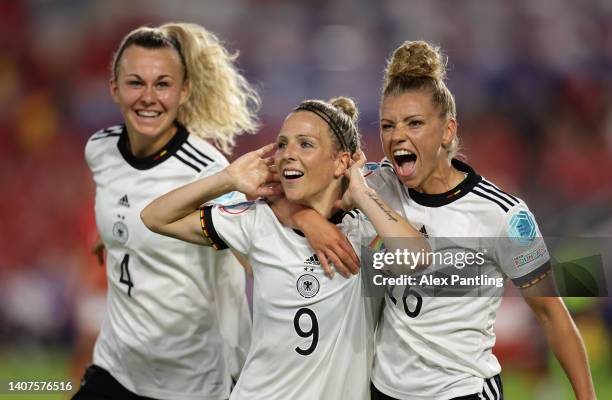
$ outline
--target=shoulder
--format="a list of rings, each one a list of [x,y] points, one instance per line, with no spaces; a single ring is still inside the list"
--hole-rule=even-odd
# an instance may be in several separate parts
[[[180,146],[175,155],[178,160],[195,169],[202,176],[212,175],[225,167],[229,164],[227,159],[217,148],[207,141],[192,133],[190,133]]]
[[[396,184],[398,181],[395,175],[392,164],[385,158],[379,162],[370,162],[366,163],[363,169],[363,174],[369,186],[378,191],[383,188],[387,188],[391,185]]]
[[[526,207],[525,203],[519,198],[509,193],[490,181],[482,177],[478,183],[473,188],[471,192],[478,197],[484,207],[490,207],[495,210],[501,215],[505,215],[515,208],[522,206]]]
[[[124,125],[115,125],[97,131],[89,138],[85,146],[85,158],[89,166],[91,167],[99,163],[102,156],[109,149],[117,147],[117,143],[124,129]]]
[[[477,196],[480,206],[488,210],[488,214],[493,218],[498,220],[502,230],[501,234],[504,236],[510,236],[519,237],[522,235],[533,236],[538,229],[535,217],[525,202],[520,198],[515,196],[504,190],[490,181],[483,178],[473,189],[472,193]]]

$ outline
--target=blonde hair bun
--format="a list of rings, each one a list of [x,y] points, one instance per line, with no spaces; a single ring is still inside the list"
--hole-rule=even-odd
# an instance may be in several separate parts
[[[355,102],[350,98],[341,96],[329,100],[329,103],[337,109],[338,109],[348,116],[353,122],[357,121],[359,114]]]
[[[386,75],[387,80],[391,80],[395,78],[413,78],[428,77],[435,80],[441,81],[445,79],[446,73],[446,60],[444,60],[439,48],[430,45],[423,41],[406,41],[398,48],[394,52],[387,68]]]

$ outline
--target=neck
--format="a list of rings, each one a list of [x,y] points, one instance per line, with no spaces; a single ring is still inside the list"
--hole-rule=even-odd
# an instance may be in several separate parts
[[[160,151],[174,136],[177,131],[177,127],[174,123],[170,128],[161,134],[151,137],[136,133],[132,131],[127,126],[126,128],[129,141],[129,148],[131,153],[136,157],[142,158],[150,156]]]
[[[336,182],[338,183],[334,183],[321,192],[317,194],[310,199],[305,201],[303,205],[307,206],[318,212],[322,216],[327,219],[331,218],[333,214],[334,210],[334,205],[335,201],[340,199],[341,197],[340,181]]]
[[[445,159],[437,164],[433,171],[428,175],[420,185],[414,188],[419,192],[427,194],[438,194],[446,192],[457,186],[465,178],[464,174],[453,167],[449,160]]]

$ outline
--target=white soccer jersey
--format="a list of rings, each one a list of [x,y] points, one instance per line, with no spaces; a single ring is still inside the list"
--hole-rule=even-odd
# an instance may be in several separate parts
[[[494,325],[497,310],[501,301],[501,297],[430,297],[410,295],[406,299],[408,312],[404,308],[401,293],[394,293],[395,302],[387,295],[382,319],[377,332],[375,358],[372,381],[380,391],[398,399],[423,400],[441,400],[482,392],[484,379],[497,375],[502,369],[492,351],[495,342]],[[402,185],[388,160],[383,160],[382,164],[369,165],[370,172],[366,180],[392,208],[399,212],[416,228],[432,237],[477,238],[499,238],[480,268],[488,276],[494,278],[510,278],[518,286],[526,285],[549,271],[549,255],[534,219],[524,202],[506,193],[480,176],[468,165],[457,160],[452,161],[454,167],[466,174],[466,178],[455,188],[446,193],[435,195],[419,193]],[[470,240],[474,252],[478,250],[479,239]]]
[[[253,305],[253,333],[251,347],[243,370],[230,399],[266,400],[333,399],[369,399],[369,389],[375,313],[373,303],[362,296],[362,282],[359,276],[343,277],[337,273],[332,280],[325,276],[318,259],[304,236],[280,223],[269,206],[263,200],[227,206],[204,207],[202,214],[203,226],[206,236],[210,238],[215,248],[230,247],[248,256],[254,274]],[[372,235],[371,225],[362,219],[359,213],[354,212],[345,215],[339,227],[347,236],[356,249]]]
[[[175,188],[216,172],[228,164],[224,156],[211,145],[180,126],[175,136],[157,154],[143,159],[135,158],[128,149],[127,134],[123,125],[101,130],[91,137],[86,146],[85,155],[96,185],[95,208],[97,227],[107,249],[106,265],[108,280],[107,315],[96,343],[93,363],[107,370],[126,388],[140,395],[162,399],[226,399],[229,395],[231,383],[230,371],[236,374],[245,358],[250,339],[250,318],[246,300],[244,270],[229,251],[216,253],[211,249],[156,234],[146,228],[140,218],[140,211],[154,199]]]

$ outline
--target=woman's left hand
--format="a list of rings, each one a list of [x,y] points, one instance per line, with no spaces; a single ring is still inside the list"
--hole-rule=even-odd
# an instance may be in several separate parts
[[[349,182],[347,190],[345,191],[341,200],[336,201],[335,207],[345,210],[356,208],[355,201],[355,195],[369,189],[362,172],[362,169],[366,162],[366,156],[359,148],[354,155],[349,167],[345,172],[344,175]]]

